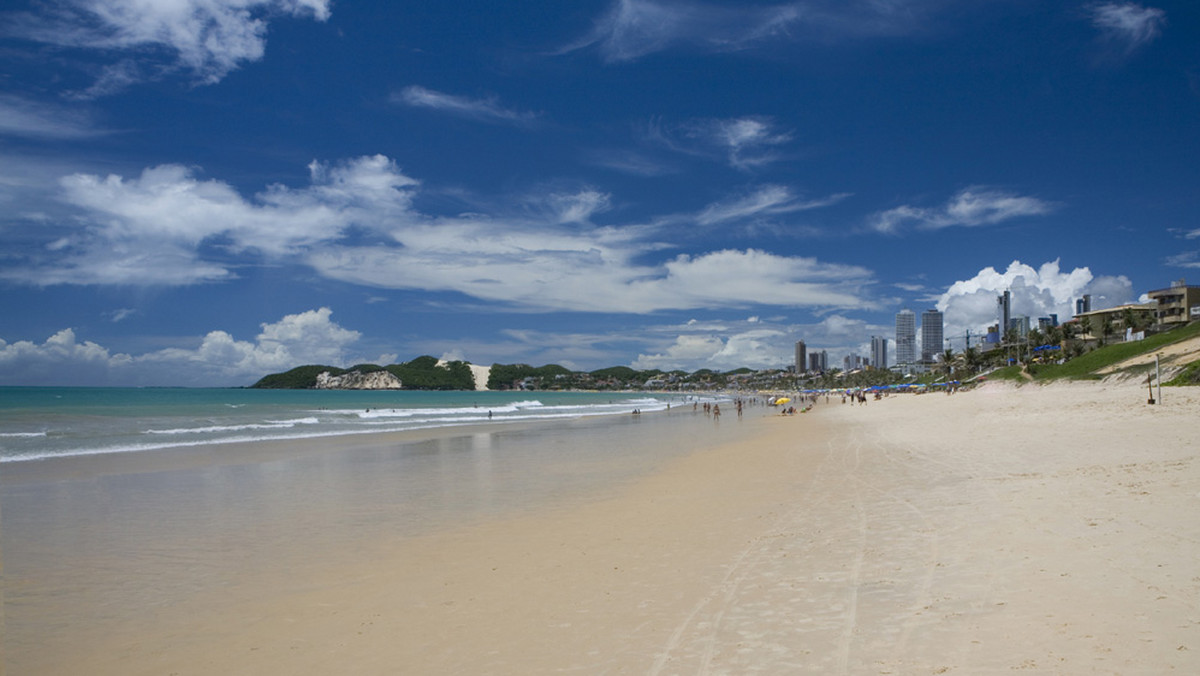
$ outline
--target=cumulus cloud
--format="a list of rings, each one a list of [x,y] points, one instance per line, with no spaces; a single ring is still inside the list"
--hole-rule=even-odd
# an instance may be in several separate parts
[[[405,88],[391,96],[392,103],[413,107],[426,108],[465,118],[488,122],[497,122],[525,126],[532,124],[540,117],[534,113],[518,111],[501,106],[495,98],[479,99],[444,93],[414,85]]]
[[[1055,208],[1054,204],[1034,197],[1022,196],[994,188],[976,186],[963,189],[941,207],[927,208],[905,205],[877,213],[870,218],[870,225],[877,233],[896,234],[910,224],[919,229],[934,230],[949,227],[974,227],[992,225],[1015,218],[1042,215],[1052,212]]]
[[[642,370],[657,369],[665,371],[680,369],[691,371],[706,367],[721,370],[717,366],[695,366],[699,364],[706,365],[713,364],[717,355],[725,350],[726,342],[720,337],[713,335],[679,335],[663,352],[639,355],[631,364],[632,368]]]
[[[331,309],[322,308],[285,316],[277,322],[261,324],[261,331],[253,341],[238,340],[226,331],[215,330],[202,337],[196,347],[172,347],[135,356],[123,353],[115,353],[92,341],[79,342],[73,329],[61,330],[40,344],[32,341],[0,342],[0,384],[13,385],[27,384],[92,385],[232,386],[250,384],[265,374],[289,369],[299,364],[345,365],[350,362],[348,348],[361,338],[359,332],[346,329],[331,320]]]
[[[41,14],[24,13],[10,16],[9,34],[42,43],[66,47],[90,49],[107,54],[134,54],[135,58],[152,60],[159,70],[188,70],[196,80],[205,84],[215,83],[243,64],[261,59],[265,50],[268,18],[281,14],[325,21],[330,15],[330,0],[178,0],[171,2],[142,2],[134,0],[67,0]],[[125,58],[105,71],[106,83],[93,93],[111,93],[118,82],[129,84],[140,71]]]
[[[1105,2],[1091,5],[1088,9],[1092,24],[1107,41],[1119,45],[1127,52],[1131,52],[1156,39],[1161,33],[1162,28],[1166,21],[1166,14],[1163,10],[1128,2]]]
[[[945,314],[945,336],[957,338],[969,330],[973,336],[981,336],[986,329],[997,321],[996,297],[1006,290],[1010,291],[1012,316],[1029,316],[1036,326],[1036,318],[1056,314],[1061,322],[1074,317],[1074,301],[1086,294],[1092,295],[1092,309],[1103,309],[1131,302],[1134,296],[1131,280],[1123,276],[1095,276],[1087,266],[1067,271],[1061,270],[1059,260],[1054,260],[1036,268],[1014,260],[1002,273],[991,267],[983,268],[972,278],[954,282],[937,300],[936,307]]]
[[[804,340],[810,352],[827,351],[831,368],[841,368],[841,358],[849,353],[865,354],[862,344],[865,338],[872,335],[887,335],[891,328],[874,325],[862,319],[833,314],[814,324],[791,324],[754,317],[742,322],[692,320],[683,324],[649,328],[641,339],[651,346],[631,363],[632,368],[693,371],[703,368],[724,371],[745,367],[763,369],[785,367],[793,363],[795,341]]]

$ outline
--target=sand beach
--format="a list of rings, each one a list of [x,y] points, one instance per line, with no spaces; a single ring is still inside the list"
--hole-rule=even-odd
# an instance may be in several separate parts
[[[343,490],[311,511],[288,502],[288,513],[221,525],[177,523],[178,539],[157,532],[153,567],[167,560],[180,579],[201,578],[191,592],[146,588],[124,578],[103,599],[87,576],[112,576],[126,561],[62,542],[5,539],[5,674],[538,674],[780,674],[1197,673],[1200,669],[1200,433],[1200,391],[1170,387],[1153,407],[1139,385],[1089,383],[1021,387],[993,385],[954,395],[899,395],[857,406],[832,399],[794,417],[749,407],[743,420],[674,413],[659,426],[613,425],[610,441],[631,451],[614,464],[588,468],[609,477],[529,502],[415,530],[388,529],[388,512],[370,511],[376,493]],[[75,475],[6,478],[6,489],[58,491],[60,502],[85,501],[99,479]],[[84,572],[52,583],[29,563],[41,557]],[[171,489],[187,492],[189,474],[233,471],[217,466],[181,468]],[[328,464],[313,463],[304,471],[337,482]],[[633,459],[665,445],[673,451],[640,464]],[[605,428],[586,427],[577,439],[605,437]],[[284,504],[271,501],[254,507],[264,514]],[[207,496],[213,502],[241,499],[231,493]]]

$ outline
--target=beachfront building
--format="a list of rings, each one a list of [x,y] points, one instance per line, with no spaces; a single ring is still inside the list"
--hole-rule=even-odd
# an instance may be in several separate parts
[[[895,317],[895,357],[897,365],[903,368],[916,362],[916,321],[915,314],[910,310],[906,308],[897,313]]]
[[[1127,304],[1107,309],[1091,311],[1078,315],[1076,319],[1084,329],[1084,334],[1079,337],[1085,340],[1093,340],[1115,338],[1119,340],[1139,340],[1143,337],[1142,330],[1154,324],[1158,306],[1154,303],[1146,304]]]
[[[887,346],[888,338],[880,336],[872,336],[871,343],[871,366],[877,369],[887,369]]]
[[[807,351],[805,342],[801,340],[795,343],[795,357],[794,366],[796,374],[801,374],[805,373],[807,366]]]
[[[921,361],[927,363],[933,363],[942,352],[943,348],[943,313],[935,309],[929,309],[922,313],[921,332],[922,338]]]
[[[1171,328],[1191,321],[1200,320],[1200,286],[1188,286],[1183,278],[1172,283],[1169,288],[1150,291],[1147,295],[1155,307],[1155,320],[1162,328]]]

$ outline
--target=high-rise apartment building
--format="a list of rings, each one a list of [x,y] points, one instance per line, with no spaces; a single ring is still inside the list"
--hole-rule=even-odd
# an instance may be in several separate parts
[[[809,370],[816,373],[825,373],[828,369],[828,360],[827,351],[823,350],[822,351],[810,353],[808,356],[809,362]]]
[[[895,315],[895,356],[897,365],[904,365],[916,363],[916,316],[911,310],[903,309]]]
[[[935,361],[938,355],[942,354],[943,346],[943,314],[935,309],[929,309],[922,313],[921,328],[922,341],[921,354],[921,361],[928,363]]]
[[[997,322],[1000,332],[998,341],[1003,342],[1011,320],[1011,298],[1010,291],[1005,290],[1002,295],[997,297]]]
[[[803,340],[795,342],[795,372],[799,374],[805,373],[808,365],[806,345]]]
[[[888,338],[880,336],[873,336],[871,340],[871,366],[878,369],[887,369],[887,346]]]

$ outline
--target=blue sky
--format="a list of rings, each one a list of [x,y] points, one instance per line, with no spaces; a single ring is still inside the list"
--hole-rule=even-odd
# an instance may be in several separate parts
[[[239,385],[303,363],[387,362],[429,354],[479,363],[553,363],[589,370],[612,365],[687,369],[786,366],[798,338],[838,363],[848,351],[866,355],[872,334],[893,337],[896,311],[940,307],[956,346],[994,321],[996,292],[1012,288],[1014,314],[1070,316],[1075,297],[1089,292],[1100,306],[1132,301],[1200,268],[1200,9],[1193,3],[886,0],[749,3],[660,0],[414,3],[320,0],[19,0],[4,4],[0,32],[0,384]]]

